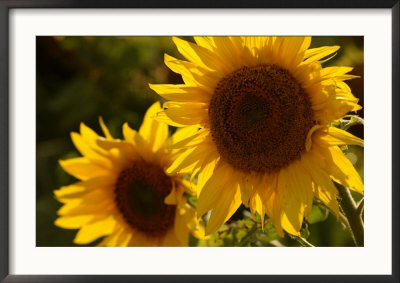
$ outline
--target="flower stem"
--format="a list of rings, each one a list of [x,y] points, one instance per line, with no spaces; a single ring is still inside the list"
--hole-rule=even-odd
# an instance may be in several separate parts
[[[304,238],[300,236],[296,236],[290,235],[291,237],[297,241],[304,247],[313,247],[315,246],[310,243]]]
[[[350,193],[349,189],[340,185],[337,185],[338,190],[340,199],[341,199],[339,203],[340,207],[347,219],[347,226],[353,238],[355,244],[360,247],[364,246],[364,226],[362,218],[362,209],[359,209]]]

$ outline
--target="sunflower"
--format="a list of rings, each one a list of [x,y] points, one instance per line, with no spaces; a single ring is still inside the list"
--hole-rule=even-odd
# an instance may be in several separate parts
[[[192,187],[187,185],[179,175],[169,176],[165,175],[165,169],[171,165],[177,155],[172,151],[168,150],[166,145],[174,140],[179,140],[179,133],[168,139],[168,126],[150,118],[162,109],[158,102],[150,107],[138,132],[130,128],[126,122],[123,126],[123,132],[124,140],[118,140],[113,138],[100,117],[100,122],[105,138],[99,136],[92,130],[82,123],[80,127],[80,134],[72,132],[71,137],[76,147],[84,157],[59,161],[64,170],[81,181],[68,186],[62,187],[54,192],[56,199],[64,204],[60,209],[55,224],[62,228],[79,230],[74,240],[75,244],[87,244],[105,235],[99,246],[175,246],[188,245],[188,239],[190,231],[196,236],[201,236],[202,230],[198,223],[194,208],[189,205],[184,193],[194,194]]]
[[[361,109],[348,86],[344,81],[356,77],[348,74],[353,69],[349,67],[322,67],[322,60],[336,52],[340,46],[327,46],[310,49],[311,37],[194,37],[195,44],[175,37],[173,40],[179,51],[188,61],[180,60],[165,54],[165,64],[173,71],[182,75],[184,84],[150,84],[151,88],[161,96],[168,100],[163,106],[164,110],[157,115],[157,119],[174,126],[189,128],[187,138],[172,146],[182,153],[166,172],[170,174],[189,171],[194,175],[198,174],[198,195],[197,212],[199,216],[211,210],[211,214],[206,229],[206,235],[214,232],[229,219],[242,203],[249,207],[253,214],[259,213],[263,221],[265,213],[272,219],[281,237],[284,230],[293,235],[299,235],[303,219],[309,215],[314,196],[325,203],[335,214],[340,215],[336,197],[338,193],[333,181],[363,194],[363,182],[353,166],[340,149],[341,145],[363,145],[363,140],[330,125],[349,112]]]

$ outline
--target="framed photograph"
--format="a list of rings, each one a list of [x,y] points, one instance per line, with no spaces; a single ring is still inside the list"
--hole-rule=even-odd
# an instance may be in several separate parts
[[[398,207],[398,134],[399,20],[399,1],[336,1],[331,3],[278,1],[267,3],[256,1],[247,3],[198,1],[189,3],[150,1],[0,1],[0,104],[1,110],[0,137],[0,279],[4,282],[180,282],[207,280],[235,282],[253,281],[312,282],[341,280],[345,282],[399,282]]]

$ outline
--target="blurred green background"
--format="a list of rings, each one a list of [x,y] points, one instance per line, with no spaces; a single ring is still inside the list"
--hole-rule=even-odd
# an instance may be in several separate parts
[[[36,152],[36,242],[37,246],[74,246],[72,241],[77,231],[61,229],[53,225],[57,210],[62,206],[53,197],[53,191],[63,185],[67,185],[77,180],[64,172],[58,164],[58,160],[79,156],[70,139],[70,131],[79,131],[79,125],[82,121],[97,132],[101,133],[97,117],[102,116],[114,137],[121,138],[122,123],[128,122],[132,128],[138,129],[147,108],[155,101],[161,99],[148,87],[148,83],[182,83],[180,76],[170,71],[163,63],[163,54],[167,53],[178,58],[183,58],[177,51],[170,37],[42,37],[36,37]],[[344,65],[355,67],[352,73],[361,77],[347,82],[363,106],[363,37],[313,37],[312,48],[324,45],[340,45],[341,49],[335,57],[323,65]],[[317,246],[353,246],[350,235],[332,215],[325,217],[325,211],[315,208],[312,213],[312,219],[304,233],[309,242]],[[228,241],[222,241],[216,236],[207,243],[195,241],[191,244],[206,245],[236,245],[235,240],[229,241],[236,235],[230,224],[249,215],[242,206],[219,235]],[[270,245],[271,240],[279,239],[282,244],[289,246],[299,246],[298,242],[286,236],[284,239],[277,238],[272,228],[268,228],[267,235],[255,235],[263,245]],[[346,152],[363,178],[363,149],[350,146]],[[355,126],[349,130],[363,139],[363,126]],[[243,225],[244,229],[249,228],[244,220],[237,225]],[[363,111],[359,111],[358,115],[363,116]],[[192,40],[191,36],[184,39]]]

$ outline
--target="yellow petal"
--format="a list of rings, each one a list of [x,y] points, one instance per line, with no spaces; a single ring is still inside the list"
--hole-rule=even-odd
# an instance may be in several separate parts
[[[104,138],[101,137],[96,140],[96,144],[101,148],[108,151],[111,149],[115,148],[120,149],[127,147],[132,147],[132,144],[125,141],[117,140],[108,140]]]
[[[214,232],[218,229],[234,214],[241,204],[241,198],[240,189],[238,183],[233,182],[229,182],[227,187],[223,189],[223,194],[221,194],[217,204],[212,210],[211,215],[206,227],[205,235],[208,235]],[[204,188],[202,192],[206,189]]]
[[[104,122],[103,118],[100,115],[99,118],[99,122],[105,136],[108,140],[113,140],[113,138]]]
[[[59,227],[66,229],[78,229],[92,220],[95,216],[96,215],[75,215],[73,216],[65,216],[59,217],[56,219],[54,224]]]
[[[168,100],[180,102],[198,102],[207,103],[210,101],[212,94],[203,89],[199,87],[195,87],[183,85],[163,84],[149,84],[149,87],[157,93],[164,98]]]
[[[217,206],[217,205],[220,200],[222,195],[221,195],[225,188],[228,191],[233,189],[228,186],[228,181],[231,185],[233,177],[232,170],[225,164],[220,162],[217,167],[202,189],[198,199],[197,206],[197,210],[198,216],[200,216]],[[225,195],[222,197],[225,198]]]
[[[167,170],[167,174],[174,174],[178,172],[180,172],[179,173],[190,172],[201,165],[203,158],[207,156],[209,152],[209,148],[203,145],[198,145],[200,146],[195,147],[192,149],[187,150],[179,156]]]
[[[282,58],[281,63],[284,67],[291,69],[296,66],[301,62],[303,55],[304,50],[301,49],[305,48],[308,44],[309,46],[309,39],[304,37],[288,36],[289,37],[284,37],[280,46],[280,57]]]
[[[296,197],[301,203],[304,208],[304,214],[306,218],[311,211],[313,198],[312,181],[311,177],[304,169],[301,165],[299,161],[295,161],[289,168],[289,173],[292,177],[292,184],[293,188],[296,193]]]
[[[139,155],[134,147],[132,143],[126,141],[120,140],[115,140],[98,139],[97,144],[102,148],[109,151],[113,149],[117,149],[119,153],[118,156],[118,161],[114,163],[114,167],[117,166],[124,168],[126,166],[125,162],[131,160],[129,161],[135,160],[137,159]]]
[[[340,46],[324,46],[324,47],[309,49],[305,51],[304,58],[305,59],[304,63],[307,64],[317,61],[330,55],[340,49]]]
[[[179,60],[166,54],[164,60],[166,65],[173,71],[180,74],[185,84],[189,87],[195,86],[197,88],[202,91],[206,91],[208,93],[213,93],[213,89],[211,84],[207,83],[207,80],[204,80],[203,77],[204,76],[208,77],[213,74],[218,74],[224,76],[218,71],[209,71],[191,62]]]
[[[361,139],[345,131],[335,127],[329,127],[321,129],[314,135],[316,136],[312,137],[318,139],[319,144],[321,142],[329,146],[348,145],[353,145],[364,146],[364,141]]]
[[[314,119],[318,121],[321,121],[325,123],[328,121],[328,122],[335,121],[341,118],[346,114],[350,112],[358,110],[362,108],[356,103],[358,102],[353,102],[346,99],[332,99],[327,103],[324,109],[317,111],[314,112]]]
[[[183,245],[181,241],[180,241],[175,233],[174,229],[169,229],[171,230],[168,230],[162,241],[161,245],[163,246],[170,247],[174,247],[181,246]],[[187,245],[188,245],[187,241],[186,244]]]
[[[185,58],[199,66],[207,69],[216,70],[223,68],[223,64],[219,57],[216,56],[216,54],[205,48],[189,42],[178,38],[173,36],[173,40],[177,47],[179,51]]]
[[[161,123],[154,119],[154,118],[158,112],[162,111],[161,107],[159,102],[155,102],[146,112],[145,116],[141,126],[139,130],[139,134],[143,137],[143,139],[147,141],[151,147],[153,152],[157,152],[161,148],[162,148],[164,144],[168,137],[168,125]]]
[[[232,72],[241,67],[240,64],[241,64],[241,60],[237,60],[236,58],[240,57],[240,54],[237,53],[237,49],[232,41],[230,37],[224,36],[215,36],[217,37],[213,37],[213,42],[215,45],[215,51],[214,51],[221,59],[224,63],[224,73],[228,73]],[[232,60],[232,58],[235,58],[235,60]]]
[[[105,237],[98,245],[98,246],[117,247],[126,247],[128,244],[132,236],[132,233],[131,233],[126,229],[122,226],[118,227],[120,228],[115,229],[115,231],[111,234],[110,235]]]
[[[284,229],[291,234],[295,235],[299,235],[299,233],[302,223],[304,212],[304,207],[300,200],[296,199],[294,195],[294,183],[292,177],[289,172],[287,168],[280,169],[278,180],[278,196],[280,196],[280,200],[283,205],[281,224]]]
[[[260,215],[261,221],[262,229],[264,229],[264,223],[265,209],[265,205],[264,205],[260,196],[257,191],[254,191],[251,197],[250,198],[250,209],[253,216],[254,218],[256,213],[256,212]]]
[[[349,72],[354,68],[351,67],[335,66],[333,67],[327,67],[322,69],[320,73],[321,78],[325,79],[334,78],[336,79],[334,80],[345,80],[355,78],[357,78],[357,76],[346,74]]]
[[[172,182],[173,186],[171,191],[164,200],[164,203],[170,205],[177,205],[180,200],[182,197],[184,190],[184,188],[182,184],[176,184],[176,182]]]
[[[107,169],[90,161],[84,157],[75,158],[66,160],[59,160],[59,163],[64,170],[71,175],[81,180],[87,180],[91,178],[108,175],[113,176],[111,172]]]
[[[78,199],[70,200],[60,208],[57,212],[57,214],[62,216],[89,215],[95,214],[98,215],[108,213],[114,210],[115,206],[114,200],[107,195],[105,198],[92,203],[84,201]]]
[[[113,196],[109,196],[105,195],[102,199],[100,199],[96,202],[91,202],[86,200],[80,199],[70,199],[56,212],[60,216],[69,216],[90,215],[99,215],[107,213],[111,213],[115,207],[115,203],[113,199]],[[85,195],[89,196],[93,194],[90,192]]]
[[[183,127],[187,125],[180,123],[179,123],[173,120],[168,116],[167,115],[165,111],[163,111],[156,114],[155,119],[161,123],[164,123],[171,126],[178,127]]]
[[[157,245],[156,240],[157,242],[157,238],[152,238],[146,237],[148,236],[143,233],[138,231],[134,231],[131,239],[129,243],[129,246],[140,246],[144,247],[149,246],[155,246]]]
[[[299,207],[295,206],[297,207],[288,207],[287,210],[283,211],[281,217],[281,225],[284,230],[293,235],[298,236],[301,234],[297,228],[299,227],[294,227],[294,225],[298,225],[301,224],[301,220],[295,220],[299,215],[297,211]],[[296,216],[290,218],[290,213],[291,213]],[[297,223],[293,223],[294,220]]]
[[[179,124],[184,125],[192,125],[205,124],[208,120],[208,108],[207,110],[208,105],[203,103],[197,103],[181,102],[183,103],[175,102],[166,102],[164,104],[165,114],[173,121]]]
[[[100,151],[102,150],[96,145],[96,144],[97,137],[93,140],[86,139],[82,136],[77,133],[73,132],[71,134],[71,138],[75,146],[80,153],[84,156],[89,158],[97,163],[106,164],[108,165],[110,162],[105,157],[105,153]]]
[[[132,237],[132,233],[131,233],[126,229],[124,229],[122,233],[120,235],[117,240],[117,242],[115,246],[124,247],[128,246],[129,243]]]
[[[83,123],[81,123],[80,126],[80,132],[83,139],[87,141],[94,141],[99,137],[97,133]]]
[[[177,182],[177,186],[180,187],[178,186],[182,187],[182,193],[185,192],[191,195],[195,195],[197,190],[197,185],[192,182],[187,180],[182,179]]]
[[[174,232],[176,236],[179,240],[181,244],[181,245],[185,245],[187,246],[189,242],[189,231],[185,215],[181,215],[180,213],[176,213],[175,215],[174,228]]]
[[[203,36],[195,36],[193,37],[197,45],[198,45],[207,49],[211,51],[214,51],[214,46],[213,41],[211,37]]]
[[[315,196],[322,201],[339,217],[339,209],[336,197],[338,195],[338,191],[332,182],[327,172],[326,172],[319,166],[320,162],[312,153],[304,153],[301,160],[301,164],[306,171],[310,174],[313,181],[313,192]]]
[[[199,144],[199,139],[207,134],[207,132],[203,130],[200,130],[198,126],[189,126],[187,127],[181,128],[176,131],[172,136],[170,139],[170,144],[167,148],[174,149],[179,149],[191,147]],[[200,139],[201,142],[204,139]]]
[[[262,202],[264,205],[266,204],[276,188],[277,188],[277,183],[279,174],[277,173],[272,173],[270,174],[264,174],[264,175],[260,181],[260,182],[259,186],[255,188],[255,189],[260,197]]]
[[[205,90],[208,93],[213,93],[215,88],[219,82],[226,74],[223,73],[219,71],[215,71],[203,72],[199,71],[197,72],[192,72],[193,76],[196,81],[198,86]]]
[[[211,94],[214,92],[214,86],[218,83],[219,79],[225,75],[219,71],[215,71],[207,70],[202,67],[195,64],[191,62],[179,60],[167,55],[165,62],[168,67],[173,71],[181,74],[182,78],[187,86],[190,87],[194,86],[200,90],[198,91],[204,91]]]
[[[57,199],[70,198],[79,198],[83,194],[94,189],[103,188],[108,188],[115,184],[115,179],[108,176],[102,176],[86,180],[88,181],[78,182],[67,186],[63,186],[59,189],[54,191],[54,194]]]
[[[134,144],[134,139],[137,134],[137,132],[129,127],[128,123],[124,123],[123,126],[123,135],[125,140],[129,142]]]
[[[305,145],[306,151],[310,151],[310,150],[312,146],[312,138],[315,132],[321,128],[325,127],[321,125],[314,125],[309,131],[306,138],[306,142]]]
[[[257,51],[259,50],[260,46],[260,44],[262,41],[260,37],[252,36],[245,36],[241,37],[241,39],[243,42],[243,49],[246,50],[247,48],[247,53],[245,50],[244,53],[245,53],[246,60],[250,60],[247,62],[255,63],[253,62],[257,62]]]
[[[199,84],[196,80],[193,75],[193,73],[197,73],[201,71],[196,67],[194,63],[186,61],[179,60],[165,53],[164,58],[164,62],[166,66],[172,70],[172,71],[181,75],[184,82],[187,86],[198,86]]]
[[[153,162],[156,157],[156,155],[152,151],[151,144],[148,143],[140,134],[136,134],[134,137],[134,143],[137,149],[138,149],[137,152],[143,159],[149,162]]]
[[[244,177],[241,181],[239,185],[240,185],[241,196],[242,198],[242,203],[247,207],[249,206],[249,202],[251,197],[253,193],[253,186],[257,186],[258,185],[258,181],[255,185],[254,183],[256,182],[256,178],[252,178],[248,177],[249,178]]]
[[[273,191],[265,206],[265,209],[268,215],[273,221],[276,229],[279,235],[282,237],[284,236],[281,223],[282,215],[282,205],[280,199],[278,195],[278,188],[276,187]]]
[[[329,167],[328,171],[334,179],[337,182],[361,194],[365,193],[364,192],[364,185],[358,173],[350,161],[341,150],[337,147],[330,147],[328,149],[330,153],[327,157]]]
[[[219,158],[210,158],[202,162],[204,163],[202,165],[202,166],[199,172],[197,186],[197,197],[199,197],[201,191],[206,183],[212,175],[215,168],[219,160]]]
[[[165,172],[169,175],[173,175],[179,173],[189,173],[193,171],[195,167],[199,162],[199,160],[195,157],[197,156],[198,158],[198,148],[192,148],[190,149],[178,152],[180,153],[170,166]],[[196,153],[195,151],[196,149],[197,149]]]
[[[107,217],[84,225],[78,232],[74,240],[74,243],[79,244],[87,244],[103,236],[110,234],[113,230],[116,223],[112,215]]]

